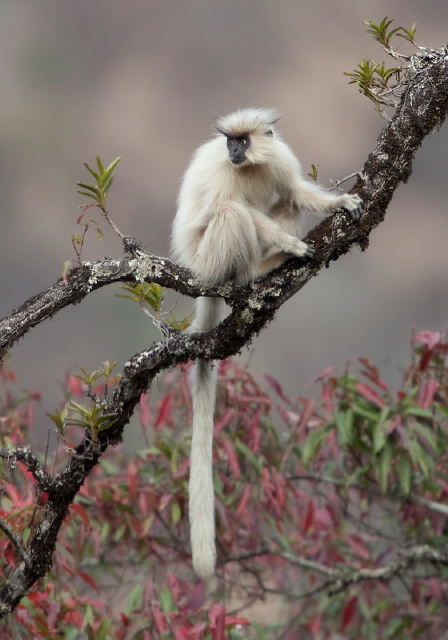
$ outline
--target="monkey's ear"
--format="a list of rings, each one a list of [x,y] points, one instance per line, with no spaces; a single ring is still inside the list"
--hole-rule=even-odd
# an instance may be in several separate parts
[[[271,130],[269,130],[264,134],[270,137],[274,136],[273,135],[273,131]]]
[[[281,116],[281,114],[275,109],[269,109],[268,112],[269,110],[270,119],[268,120],[269,124],[274,125],[280,120]]]
[[[223,135],[223,136],[228,137],[228,134],[222,129],[217,126],[215,126],[216,131]]]

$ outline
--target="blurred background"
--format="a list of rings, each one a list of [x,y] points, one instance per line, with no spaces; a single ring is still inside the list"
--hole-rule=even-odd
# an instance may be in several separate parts
[[[283,113],[279,129],[299,157],[307,174],[312,163],[319,166],[319,181],[325,185],[360,169],[385,123],[342,73],[352,71],[360,60],[370,57],[397,66],[365,32],[364,19],[379,22],[387,14],[406,29],[416,22],[418,44],[438,48],[448,41],[448,6],[446,0],[361,0],[355,3],[350,0],[192,0],[183,3],[158,0],[77,0],[73,2],[22,0],[0,0],[0,317],[56,281],[66,260],[75,257],[70,236],[83,230],[75,224],[84,198],[76,193],[76,181],[89,181],[83,162],[93,165],[97,154],[107,163],[122,156],[109,200],[110,214],[123,233],[134,237],[155,255],[167,255],[178,186],[193,150],[212,133],[213,117],[240,106],[274,106]],[[371,236],[371,246],[363,255],[356,249],[323,272],[283,307],[274,321],[240,357],[258,375],[270,371],[292,396],[312,394],[305,383],[330,364],[343,369],[347,360],[362,355],[373,359],[391,384],[408,360],[411,329],[442,329],[448,326],[448,229],[446,176],[448,131],[447,126],[426,141],[416,157],[412,178],[396,192],[385,221]],[[124,362],[160,336],[137,306],[115,296],[120,287],[108,287],[31,331],[10,353],[20,386],[44,392],[37,419],[42,428],[49,427],[45,411],[53,411],[61,396],[61,383],[67,371],[80,366],[93,371],[105,360]],[[88,235],[82,259],[122,256],[121,242],[91,208],[86,218],[96,217],[106,237],[100,244],[93,229]],[[191,310],[192,302],[177,295],[170,295],[168,304],[179,317]]]

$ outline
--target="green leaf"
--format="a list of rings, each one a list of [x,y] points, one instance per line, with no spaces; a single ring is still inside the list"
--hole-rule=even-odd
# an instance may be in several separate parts
[[[411,461],[407,455],[403,453],[400,458],[399,463],[399,468],[398,470],[401,489],[406,496],[409,495],[411,489],[412,471],[412,465]]]
[[[348,410],[343,413],[339,412],[335,412],[334,416],[336,424],[341,440],[344,445],[348,445],[352,443],[353,437],[353,414],[352,410]]]
[[[172,594],[171,590],[165,585],[161,590],[159,594],[159,599],[162,612],[176,612],[176,606]]]
[[[181,511],[178,503],[176,502],[172,502],[171,507],[171,516],[173,524],[180,522],[181,518]]]
[[[107,640],[111,637],[110,633],[111,629],[111,619],[105,617],[102,620],[95,635],[94,636],[95,640]]]
[[[397,33],[397,36],[402,38],[408,41],[412,44],[414,45],[416,44],[415,39],[415,34],[417,25],[415,22],[409,30],[406,29],[401,27],[400,30],[404,33]]]
[[[318,175],[318,168],[316,165],[312,164],[311,165],[311,173],[308,173],[308,176],[315,181],[317,181]]]
[[[366,25],[370,27],[366,32],[373,36],[373,38],[385,46],[389,46],[390,37],[400,29],[399,27],[392,30],[388,33],[387,30],[394,20],[390,19],[386,16],[379,25],[369,21],[362,22]]]
[[[67,274],[70,269],[71,265],[71,260],[68,260],[63,263],[61,275],[64,280]]]
[[[22,541],[25,546],[26,546],[31,535],[31,529],[28,527],[24,529],[22,536]]]
[[[389,478],[392,466],[392,447],[387,442],[379,455],[378,461],[376,465],[377,477],[379,480],[382,493],[386,493],[388,488]]]
[[[91,194],[92,193],[84,192],[79,190],[77,193],[93,199],[100,204],[101,204],[101,198]]]
[[[250,461],[252,465],[261,476],[263,465],[262,460],[258,459],[248,447],[240,441],[236,439],[235,444],[235,448],[241,453]]]
[[[106,170],[107,175],[108,174],[115,171],[116,167],[118,163],[121,159],[121,157],[118,157],[110,163]]]
[[[78,186],[84,189],[88,189],[88,190],[93,192],[98,196],[99,196],[99,192],[98,188],[84,183],[78,182],[77,181],[77,186]],[[78,193],[82,193],[80,192],[78,191]]]
[[[430,446],[435,454],[439,448],[437,439],[433,429],[425,426],[419,422],[415,422],[412,426],[415,433]]]
[[[323,442],[326,438],[331,425],[322,430],[316,429],[311,431],[307,439],[303,448],[302,457],[303,462],[306,463],[315,458],[320,447]]]
[[[420,407],[414,406],[410,407],[409,407],[404,411],[405,415],[412,415],[417,417],[421,417],[431,419],[433,418],[433,413],[431,409],[425,409]]]
[[[65,432],[65,428],[67,416],[69,408],[69,403],[67,403],[61,413],[57,408],[54,414],[46,413],[46,414],[53,422],[56,426],[61,436],[64,436]]]
[[[115,176],[111,175],[106,177],[105,178],[102,187],[104,195],[108,195],[107,194],[112,184],[114,177]]]
[[[99,170],[100,177],[103,177],[105,172],[102,163],[100,156],[96,156],[97,165]]]
[[[427,453],[416,439],[412,439],[409,448],[409,452],[414,462],[418,466],[420,470],[423,474],[427,480],[429,476],[429,471],[434,468],[434,458]]]
[[[385,425],[386,420],[389,413],[389,408],[385,407],[381,411],[379,418],[373,429],[373,452],[376,454],[383,448],[386,442]]]
[[[84,163],[84,165],[91,174],[96,179],[98,184],[100,183],[100,176],[93,170],[90,167],[87,163]]]
[[[131,591],[127,599],[126,606],[125,610],[128,616],[133,612],[141,608],[143,601],[143,594],[144,588],[142,584],[137,584]]]

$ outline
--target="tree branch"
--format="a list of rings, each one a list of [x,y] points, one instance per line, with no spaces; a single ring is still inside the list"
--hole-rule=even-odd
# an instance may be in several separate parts
[[[426,135],[442,125],[448,113],[448,52],[446,47],[437,51],[426,50],[413,56],[408,74],[408,84],[395,115],[380,135],[376,147],[367,160],[361,175],[351,192],[359,192],[365,203],[365,213],[357,224],[347,214],[337,213],[323,222],[307,235],[306,241],[316,248],[315,258],[304,265],[297,259],[289,261],[263,279],[243,288],[236,288],[228,284],[218,289],[207,289],[189,273],[165,259],[146,253],[136,244],[128,241],[126,245],[129,257],[83,264],[43,292],[30,299],[0,323],[0,357],[31,329],[68,305],[78,303],[92,291],[115,282],[155,282],[190,296],[221,295],[232,308],[230,316],[211,332],[204,334],[185,334],[177,332],[135,356],[125,365],[123,375],[107,411],[115,413],[116,421],[112,428],[103,431],[95,441],[87,434],[69,463],[56,477],[51,479],[28,458],[24,462],[48,493],[49,498],[26,551],[29,563],[23,562],[11,575],[7,584],[0,588],[0,616],[12,611],[36,580],[45,575],[50,568],[58,531],[78,490],[109,444],[118,442],[141,396],[157,373],[176,364],[197,358],[220,359],[233,356],[252,340],[273,317],[282,304],[299,290],[326,265],[346,253],[355,243],[365,250],[371,232],[384,218],[386,210],[396,188],[410,177],[414,154]],[[393,564],[382,570],[359,570],[356,575],[379,579],[384,579],[404,566],[416,561],[447,562],[446,556],[425,546],[399,552],[396,568]],[[326,575],[337,584],[347,584],[347,576]]]
[[[320,574],[325,577],[329,595],[334,595],[350,585],[369,580],[386,581],[415,564],[448,565],[448,553],[441,552],[427,545],[414,545],[407,548],[399,549],[394,559],[384,566],[373,568],[346,569],[332,568],[317,562],[285,552],[276,550],[270,550],[273,554],[281,557],[290,563]]]

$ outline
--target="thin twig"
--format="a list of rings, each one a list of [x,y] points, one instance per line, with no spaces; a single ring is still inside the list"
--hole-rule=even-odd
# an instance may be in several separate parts
[[[32,568],[28,555],[25,550],[23,546],[18,538],[11,530],[5,521],[0,517],[0,528],[5,534],[9,539],[16,549],[22,559],[26,565],[28,569]]]
[[[106,220],[112,228],[124,242],[125,236],[118,228],[112,220],[109,213],[107,209],[101,206],[100,207],[100,208]]]

